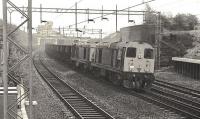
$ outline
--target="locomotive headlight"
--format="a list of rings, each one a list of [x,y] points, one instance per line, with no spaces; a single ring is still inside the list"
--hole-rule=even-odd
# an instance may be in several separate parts
[[[150,70],[151,69],[147,68],[146,67],[145,72],[150,72]]]
[[[132,71],[134,70],[134,66],[132,65],[128,67],[130,68],[129,69]]]
[[[140,54],[138,57],[138,59],[141,59],[142,58]]]

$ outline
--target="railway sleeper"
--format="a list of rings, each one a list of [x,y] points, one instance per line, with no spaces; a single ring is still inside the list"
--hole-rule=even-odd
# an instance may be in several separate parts
[[[87,103],[81,100],[82,101],[77,100],[79,101],[67,101],[70,103],[74,104],[85,103],[83,104]]]
[[[79,110],[80,113],[92,112],[96,113],[94,112],[98,112],[95,110]]]
[[[87,114],[90,115],[88,114],[95,115],[100,115],[100,113],[98,112],[80,112],[80,114]]]
[[[65,99],[67,102],[72,101],[81,101],[83,100],[78,98],[76,99]]]
[[[89,106],[87,103],[78,104],[72,103],[74,104],[70,103],[72,106],[77,107],[90,108],[92,108],[90,104]]]
[[[81,97],[77,96],[67,96],[69,97],[65,97],[65,99],[79,99]]]
[[[94,109],[92,107],[88,106],[81,106],[77,105],[75,106],[71,105],[75,108],[82,109]]]
[[[75,109],[79,112],[80,110],[80,112],[83,111],[97,111],[95,109],[91,108],[87,109],[83,108],[77,108]]]
[[[67,101],[70,103],[86,103],[82,100],[74,100],[72,101]]]
[[[74,93],[72,91],[67,89],[63,90],[61,87],[59,90],[59,92],[61,95],[65,95],[67,94]]]
[[[100,115],[82,115],[82,117],[87,119],[88,117],[92,117],[92,118],[96,117],[97,118],[98,117],[99,118],[103,117],[101,118],[106,118],[104,116]]]
[[[106,119],[106,117],[86,117],[88,118],[83,118],[86,119]]]
[[[88,107],[90,106],[84,103],[76,103],[78,104],[74,103],[70,103],[71,105],[75,107],[76,106],[81,106],[79,107],[83,106],[81,107],[85,106],[86,107],[87,106]]]
[[[73,96],[77,96],[76,95],[75,93],[68,93],[66,94],[60,94],[64,97]]]

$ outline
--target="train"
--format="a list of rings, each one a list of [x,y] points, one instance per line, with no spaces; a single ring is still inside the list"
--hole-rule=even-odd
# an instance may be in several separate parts
[[[149,41],[153,40],[149,38],[154,38],[156,37],[151,37],[154,33],[150,26],[144,25],[140,25],[136,26],[121,28],[120,31],[98,42],[90,41],[82,42],[78,42],[71,44],[66,45],[50,44],[45,44],[45,51],[49,56],[53,56],[59,59],[65,60],[71,63],[75,67],[92,73],[96,76],[102,76],[116,85],[122,85],[123,87],[130,88],[137,90],[146,90],[150,89],[155,78],[154,75],[155,53],[154,47]]]

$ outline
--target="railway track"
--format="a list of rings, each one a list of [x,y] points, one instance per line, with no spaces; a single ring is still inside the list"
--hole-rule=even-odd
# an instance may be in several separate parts
[[[157,80],[154,83],[152,88],[151,91],[146,92],[145,95],[140,95],[139,93],[139,96],[153,103],[157,103],[156,104],[167,108],[179,113],[180,114],[187,118],[194,119],[200,119],[200,97],[199,99],[200,92],[196,90],[191,89],[180,86],[163,81]]]
[[[63,80],[58,77],[46,67],[44,63],[39,59],[38,60],[34,60],[34,64],[36,68],[36,69],[40,75],[52,89],[62,101],[73,113],[78,119],[114,119],[114,117],[113,117],[96,105],[94,104],[85,97],[78,92],[69,85],[63,81]]]
[[[184,102],[174,99],[170,97],[169,97],[165,94],[160,93],[151,91],[150,92],[140,93],[134,91],[130,91],[131,94],[140,98],[147,101],[164,108],[175,112],[183,116],[187,119],[200,119],[199,107],[195,107],[194,105],[194,107]]]
[[[154,85],[159,86],[161,86],[175,91],[185,94],[189,95],[193,97],[200,98],[200,91],[196,90],[195,90],[188,88],[178,85],[166,82],[167,81],[155,80],[154,83]]]

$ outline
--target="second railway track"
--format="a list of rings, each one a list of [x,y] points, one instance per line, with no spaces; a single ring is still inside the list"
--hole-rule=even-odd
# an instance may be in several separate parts
[[[178,85],[166,82],[167,81],[155,80],[154,83],[154,85],[159,86],[161,86],[175,91],[185,94],[189,95],[193,97],[199,98],[200,100],[200,91],[188,88]]]
[[[174,98],[172,98],[173,94],[171,95],[166,94],[168,93],[163,93],[161,90],[160,92],[154,91],[150,91],[143,93],[139,93],[134,91],[130,91],[131,94],[140,98],[147,101],[157,105],[166,109],[168,109],[174,111],[179,114],[183,116],[187,119],[200,119],[200,109],[199,105],[196,105],[194,106],[190,104],[188,104],[188,102],[184,100],[180,97],[180,99]]]
[[[187,118],[192,119],[200,119],[200,92],[196,90],[191,89],[181,86],[169,83],[164,81],[156,80],[155,81],[151,90],[145,94],[148,95],[149,100],[163,106],[176,111],[177,112],[183,115]],[[145,98],[147,98],[146,96]]]
[[[103,110],[96,105],[94,104],[85,97],[78,92],[58,77],[46,67],[40,59],[39,57],[38,60],[34,59],[34,64],[37,70],[41,76],[53,90],[64,103],[73,113],[76,117],[76,118],[83,119],[114,119],[114,117],[113,117]]]

